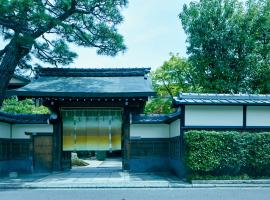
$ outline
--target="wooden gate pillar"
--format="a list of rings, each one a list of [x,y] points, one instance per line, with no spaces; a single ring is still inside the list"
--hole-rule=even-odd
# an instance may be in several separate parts
[[[58,106],[51,106],[50,109],[52,113],[51,118],[50,116],[50,121],[53,125],[53,154],[52,158],[53,158],[52,170],[54,171],[58,171],[62,170],[61,162],[62,156],[62,122],[60,113],[59,108]]]
[[[53,124],[53,171],[60,171],[62,169],[61,164],[62,143],[62,139],[61,137],[62,133],[61,133],[62,131],[61,126],[62,128],[62,123],[58,115],[58,117],[57,121]]]
[[[122,156],[123,158],[122,159],[123,169],[125,170],[129,170],[130,168],[129,164],[130,156],[130,113],[128,109],[126,108],[124,109],[123,118],[123,134],[122,149],[123,147],[122,154],[123,154]]]

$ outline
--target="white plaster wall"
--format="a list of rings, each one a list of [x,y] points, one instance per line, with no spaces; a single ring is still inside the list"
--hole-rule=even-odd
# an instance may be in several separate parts
[[[169,130],[170,128],[168,124],[132,124],[130,127],[130,136],[132,137],[149,138],[169,138]]]
[[[185,125],[188,126],[242,126],[243,122],[243,107],[241,106],[221,106],[204,105],[200,106],[186,106],[185,109]]]
[[[169,128],[170,126],[169,134],[170,132],[169,136],[172,137],[180,136],[180,119],[178,119],[176,120],[171,123],[170,122]]]
[[[247,126],[270,126],[270,106],[247,106]]]
[[[2,122],[0,122],[0,138],[10,138],[10,124]]]
[[[16,124],[12,125],[12,138],[18,138],[22,139],[25,138],[29,138],[30,136],[25,135],[25,132],[42,133],[53,133],[53,126],[48,124]]]

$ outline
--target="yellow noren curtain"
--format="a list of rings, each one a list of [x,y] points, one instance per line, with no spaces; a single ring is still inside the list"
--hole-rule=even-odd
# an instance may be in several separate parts
[[[122,111],[119,109],[62,109],[63,129],[63,151],[87,151],[96,150],[94,151],[103,150],[110,151],[117,150],[121,150],[121,140],[122,118]]]

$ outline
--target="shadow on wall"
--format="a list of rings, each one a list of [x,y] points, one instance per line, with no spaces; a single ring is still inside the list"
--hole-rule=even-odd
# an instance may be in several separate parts
[[[0,161],[0,175],[9,175],[7,174],[11,172],[28,173],[32,173],[33,169],[32,166],[32,160],[30,159],[26,160],[8,160]]]

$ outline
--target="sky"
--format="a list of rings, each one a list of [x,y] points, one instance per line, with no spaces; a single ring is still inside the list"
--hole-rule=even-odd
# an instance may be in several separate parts
[[[128,7],[123,9],[122,13],[124,17],[124,22],[118,26],[119,33],[124,36],[125,43],[127,47],[127,51],[124,53],[120,53],[114,57],[97,55],[95,48],[76,47],[75,45],[71,45],[71,49],[76,52],[78,56],[73,63],[69,65],[69,67],[82,68],[86,68],[90,67],[97,68],[130,67],[150,67],[153,69],[160,67],[164,62],[170,58],[169,53],[179,53],[180,56],[187,57],[186,52],[186,36],[182,27],[178,16],[182,9],[184,4],[188,4],[192,0],[129,0]],[[0,40],[0,48],[4,48],[4,42]]]
[[[192,1],[190,0],[129,0],[129,6],[123,10],[124,22],[118,27],[120,32],[123,36],[128,49],[124,54],[120,53],[119,55],[114,57],[102,56],[96,54],[96,50],[92,48],[84,48],[80,47],[72,48],[79,56],[71,66],[80,68],[87,67],[147,67],[154,69],[161,66],[163,62],[169,59],[169,52],[178,53],[183,57],[187,57],[186,52],[186,36],[179,20],[178,16],[184,4]]]

